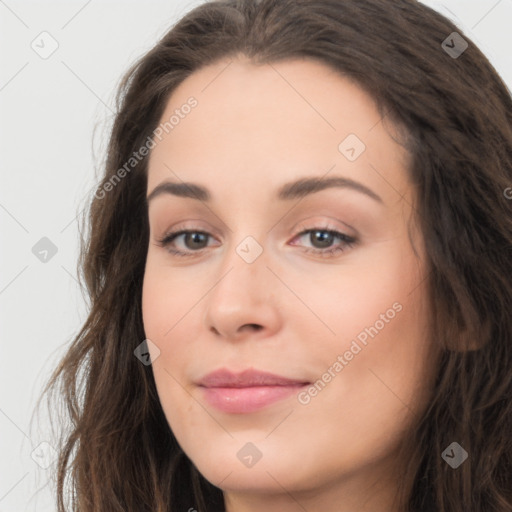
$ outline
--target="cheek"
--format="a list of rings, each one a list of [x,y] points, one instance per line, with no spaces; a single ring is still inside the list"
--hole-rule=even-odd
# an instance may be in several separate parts
[[[171,296],[165,296],[163,286],[154,278],[152,273],[146,270],[142,291],[142,313],[145,336],[158,346],[161,352],[163,347],[161,341],[165,333],[170,327],[168,320],[166,321],[165,309],[171,311],[173,306],[169,301]]]
[[[185,418],[193,420],[193,415],[187,414],[191,406],[190,397],[184,390],[182,384],[184,380],[184,369],[188,367],[192,356],[197,353],[194,345],[200,337],[199,329],[200,325],[195,307],[203,294],[198,287],[191,287],[170,278],[169,269],[152,264],[149,257],[145,273],[142,292],[142,313],[145,336],[159,348],[159,356],[152,363],[152,368],[158,393],[165,414],[170,424],[172,417],[181,417],[180,423]]]
[[[356,319],[348,317],[339,319],[337,326],[340,332],[348,333],[337,337],[337,343],[329,342],[329,350],[324,350],[318,365],[325,373],[319,374],[314,386],[313,395],[303,407],[308,423],[308,431],[321,433],[329,443],[314,439],[312,451],[324,454],[324,465],[334,472],[340,467],[340,459],[355,467],[363,462],[370,463],[388,455],[395,450],[412,420],[421,414],[429,395],[432,373],[428,361],[432,360],[426,333],[427,322],[423,320],[428,312],[423,306],[421,286],[408,297],[407,292],[375,295],[373,304],[368,302]],[[388,322],[377,323],[378,315],[385,312],[397,297],[401,307]],[[357,336],[361,333],[365,334],[365,343],[360,342]],[[309,399],[302,397],[304,404]]]
[[[188,283],[182,283],[179,278],[179,269],[173,272],[168,268],[152,261],[152,257],[148,255],[142,290],[142,312],[145,334],[150,339],[160,340],[160,350],[164,349],[178,327],[180,322],[184,321],[201,295],[197,287],[192,286]]]
[[[357,338],[363,345],[377,335],[388,333],[390,337],[393,330],[398,338],[410,337],[415,329],[422,332],[424,326],[419,324],[425,317],[423,303],[424,288],[420,286],[425,276],[422,266],[416,259],[407,245],[389,240],[355,253],[353,259],[349,256],[344,264],[334,268],[318,269],[307,278],[296,278],[294,290],[318,317],[309,314],[305,319],[296,318],[295,322],[302,322],[304,328],[311,330],[315,327],[324,340],[323,346],[331,350],[349,350],[351,341]],[[330,338],[327,327],[331,332]]]
[[[340,410],[357,412],[353,417],[354,430],[376,422],[387,422],[387,432],[395,428],[392,421],[397,421],[396,428],[400,428],[400,417],[408,415],[408,408],[422,408],[422,397],[428,393],[433,357],[429,335],[430,312],[428,308],[426,282],[423,268],[405,245],[395,246],[391,244],[381,246],[379,259],[372,258],[372,265],[365,265],[364,259],[358,260],[358,269],[353,268],[335,280],[324,283],[324,304],[316,286],[312,291],[323,320],[331,327],[336,335],[323,334],[311,357],[322,374],[318,386],[318,398],[312,397],[311,404],[315,401],[316,414],[321,415],[324,401],[342,405]],[[348,420],[340,413],[340,425]]]

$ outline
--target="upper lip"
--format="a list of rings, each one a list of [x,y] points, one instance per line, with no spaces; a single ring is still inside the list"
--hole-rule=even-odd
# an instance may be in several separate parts
[[[253,369],[247,369],[241,372],[236,373],[226,369],[219,369],[203,377],[198,383],[201,386],[209,388],[219,387],[232,388],[239,388],[261,386],[281,386],[302,385],[310,383],[303,380],[293,379],[274,374]]]

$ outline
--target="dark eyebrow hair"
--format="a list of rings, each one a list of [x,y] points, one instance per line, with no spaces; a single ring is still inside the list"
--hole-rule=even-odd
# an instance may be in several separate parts
[[[349,188],[364,194],[370,197],[378,202],[383,203],[381,197],[367,187],[360,183],[351,179],[342,177],[331,177],[327,178],[311,177],[309,178],[303,178],[293,182],[285,184],[279,188],[277,196],[279,200],[289,200],[303,197],[310,194],[329,188],[337,187],[344,188]],[[179,197],[190,198],[206,202],[211,199],[211,195],[207,189],[197,184],[192,183],[164,181],[155,187],[151,193],[146,198],[147,204],[155,198],[163,194],[171,194]]]

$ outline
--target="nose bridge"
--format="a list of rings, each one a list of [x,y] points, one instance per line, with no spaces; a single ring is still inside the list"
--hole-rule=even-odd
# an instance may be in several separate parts
[[[265,216],[255,212],[265,212],[265,205],[253,194],[248,202],[248,190],[243,188],[238,190],[240,194],[234,211],[238,213],[229,224],[229,233],[226,238],[227,250],[223,257],[222,265],[224,272],[233,267],[232,272],[240,273],[240,278],[252,280],[257,274],[259,279],[265,279],[265,274],[269,272],[266,266],[268,262],[269,237],[268,228],[263,220]]]
[[[253,235],[237,236],[240,241],[236,242],[237,232],[233,231],[232,235],[233,239],[223,257],[218,283],[215,287],[217,294],[225,295],[227,299],[227,292],[233,294],[251,302],[258,302],[258,296],[268,297],[268,294],[262,293],[270,273],[267,267],[268,261],[268,250],[264,250],[263,241],[261,244]]]
[[[205,322],[207,327],[226,337],[236,337],[238,332],[246,325],[262,327],[266,330],[273,330],[277,327],[278,319],[277,305],[275,299],[274,287],[270,285],[269,280],[276,279],[267,267],[269,251],[265,250],[262,244],[252,235],[240,235],[232,228],[232,239],[228,250],[223,255],[219,274],[206,300]]]

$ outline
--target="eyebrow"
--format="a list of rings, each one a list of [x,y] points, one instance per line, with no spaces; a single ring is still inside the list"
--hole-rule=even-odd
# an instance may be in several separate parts
[[[332,177],[326,178],[310,177],[301,179],[283,185],[278,189],[277,198],[281,200],[290,200],[300,198],[330,188],[348,188],[366,195],[378,202],[383,203],[382,198],[373,191],[364,185],[351,179],[342,177]],[[194,183],[164,181],[155,187],[146,199],[148,205],[152,200],[161,195],[168,194],[185,198],[190,198],[206,202],[211,201],[211,195],[207,188]]]

